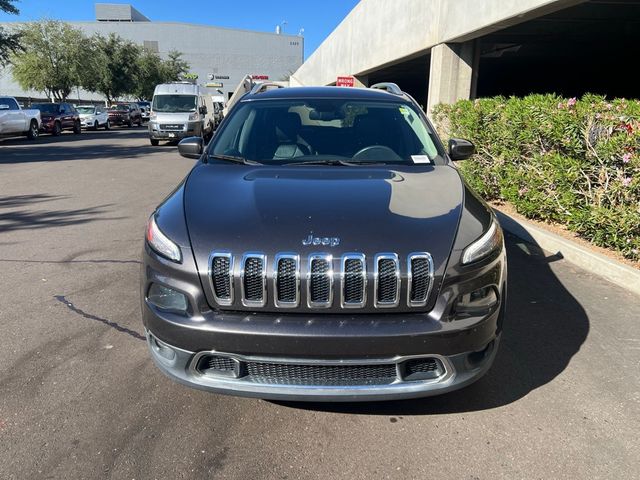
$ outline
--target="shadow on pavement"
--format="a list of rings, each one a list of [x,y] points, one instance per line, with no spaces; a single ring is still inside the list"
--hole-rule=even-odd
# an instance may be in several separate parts
[[[2,211],[1,208],[23,207],[31,204],[57,200],[64,197],[36,194],[34,195],[27,195],[0,197],[0,233],[19,230],[36,229],[74,225],[88,223],[94,221],[121,219],[125,217],[108,217],[102,216],[109,211],[110,204],[75,209],[41,210],[26,209],[7,211]]]
[[[12,164],[51,161],[85,160],[111,158],[131,158],[143,156],[162,150],[163,146],[151,146],[148,139],[148,134],[145,128],[116,130],[84,132],[78,135],[66,132],[56,137],[48,135],[40,137],[32,142],[21,138],[13,138],[0,141],[0,164]],[[139,140],[135,144],[129,140]]]
[[[507,310],[501,344],[493,367],[481,380],[466,388],[440,396],[412,400],[363,403],[330,403],[274,402],[287,407],[342,413],[374,415],[421,415],[466,412],[495,408],[515,402],[532,391],[552,381],[564,371],[587,337],[589,330],[589,320],[585,311],[580,304],[563,285],[550,268],[549,263],[558,260],[558,256],[545,257],[544,252],[535,245],[528,244],[515,237],[508,235],[506,239],[508,252],[508,295]]]

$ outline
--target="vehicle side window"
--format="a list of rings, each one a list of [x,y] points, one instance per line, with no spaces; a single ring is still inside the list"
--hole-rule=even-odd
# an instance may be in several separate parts
[[[17,102],[12,98],[6,97],[2,97],[4,98],[0,98],[0,104],[7,105],[8,105],[10,111],[11,110],[19,110],[19,107]]]

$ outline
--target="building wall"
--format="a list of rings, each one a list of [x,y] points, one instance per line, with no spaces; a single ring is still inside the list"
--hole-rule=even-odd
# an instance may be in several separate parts
[[[223,83],[222,91],[231,93],[246,74],[268,75],[270,80],[281,80],[297,69],[303,63],[303,38],[298,36],[276,34],[179,23],[149,22],[69,22],[74,26],[81,29],[88,35],[95,33],[107,34],[115,33],[141,46],[146,42],[157,42],[158,52],[161,57],[166,57],[169,51],[176,50],[183,53],[183,57],[191,66],[190,73],[198,74],[198,82],[203,84],[209,81],[208,74],[230,78],[216,79],[212,81]],[[42,97],[42,92],[24,92],[12,79],[10,69],[6,68],[0,75],[0,91],[4,95]],[[101,99],[99,95],[81,91],[79,96],[83,99]],[[78,93],[72,93],[71,98],[75,98]],[[16,24],[4,24],[7,28]]]

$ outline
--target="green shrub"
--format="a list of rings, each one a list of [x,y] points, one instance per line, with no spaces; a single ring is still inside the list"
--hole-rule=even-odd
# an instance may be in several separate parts
[[[518,212],[530,218],[561,224],[597,245],[615,249],[631,260],[640,261],[640,101],[620,99],[608,101],[603,97],[588,94],[581,99],[564,99],[554,95],[533,95],[523,98],[508,98],[500,97],[458,102],[453,105],[438,105],[434,111],[434,118],[444,138],[450,136],[467,138],[476,144],[478,153],[473,159],[460,165],[467,182],[480,194],[489,200],[507,201],[514,205]]]

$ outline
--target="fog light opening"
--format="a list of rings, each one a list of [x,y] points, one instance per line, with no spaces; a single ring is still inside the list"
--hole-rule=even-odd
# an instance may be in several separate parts
[[[176,352],[172,348],[167,345],[160,342],[156,339],[153,336],[151,340],[153,350],[160,356],[165,359],[169,361],[173,361],[176,357]]]
[[[467,316],[481,315],[486,314],[497,304],[498,300],[496,289],[492,286],[486,286],[467,293],[461,294],[457,300],[454,309],[456,315]]]
[[[147,297],[148,302],[158,308],[163,310],[181,313],[186,313],[188,308],[188,303],[186,295],[173,289],[156,283],[153,283],[150,288]]]
[[[484,363],[484,362],[488,357],[491,351],[495,341],[491,341],[483,350],[468,354],[467,359],[469,365],[473,367],[477,367]]]

